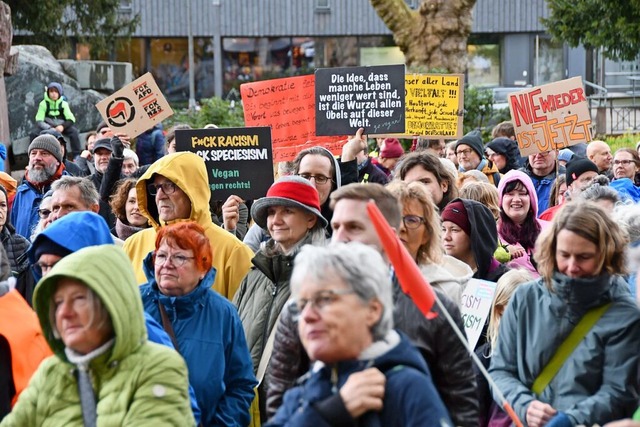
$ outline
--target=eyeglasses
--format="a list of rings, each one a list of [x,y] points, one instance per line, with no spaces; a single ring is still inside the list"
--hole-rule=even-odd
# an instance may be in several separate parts
[[[175,183],[168,181],[160,184],[148,184],[147,187],[148,192],[153,196],[157,195],[159,189],[161,188],[164,194],[168,195],[174,193],[177,187]]]
[[[613,165],[620,165],[627,166],[635,162],[632,160],[624,159],[626,160],[615,160],[613,161]]]
[[[422,224],[426,222],[424,218],[416,215],[407,215],[402,217],[402,222],[403,220],[404,226],[408,229],[417,229]]]
[[[194,257],[189,257],[182,255],[178,254],[169,256],[167,253],[159,252],[155,254],[154,264],[157,266],[164,266],[168,259],[174,267],[180,267],[184,265],[188,260],[196,258]]]
[[[51,213],[51,210],[47,209],[38,209],[38,214],[41,219],[47,219]]]
[[[59,260],[52,263],[38,262],[36,264],[42,274],[45,275],[56,265]]]
[[[340,296],[356,293],[352,290],[323,290],[325,291],[320,291],[315,294],[309,299],[302,298],[298,299],[293,303],[288,305],[289,311],[296,317],[302,313],[309,303],[310,303],[312,307],[319,311],[323,311],[327,306],[337,301]]]
[[[315,175],[306,173],[298,174],[298,176],[310,181],[313,177],[316,183],[321,185],[324,184],[329,181],[333,181],[331,178],[323,175]]]
[[[456,151],[456,155],[458,156],[462,155],[466,156],[470,154],[473,150],[471,149],[462,149],[464,150],[460,150]]]

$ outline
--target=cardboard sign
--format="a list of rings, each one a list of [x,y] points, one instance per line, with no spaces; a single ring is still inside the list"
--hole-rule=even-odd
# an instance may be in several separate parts
[[[315,133],[315,123],[316,113],[314,93],[314,83],[315,79],[312,75],[261,81],[242,84],[240,88],[244,110],[245,126],[270,126],[273,149],[273,162],[290,161],[303,149],[318,145],[323,146],[335,154],[339,154],[343,145],[346,141],[333,137],[317,137]]]
[[[405,76],[406,94],[406,134],[436,138],[460,139],[463,134],[464,97],[464,75],[460,74],[447,75],[443,74],[410,74]]]
[[[591,117],[583,86],[581,76],[560,81],[509,94],[509,106],[517,140],[520,151],[523,156],[543,152],[560,149],[583,142],[589,142],[592,138],[590,130]]]
[[[271,149],[271,136],[269,128],[261,127],[254,128],[228,128],[177,130],[175,135],[176,151],[191,151],[204,159],[207,169],[211,192],[211,200],[226,200],[230,195],[234,194],[246,200],[253,200],[265,196],[273,181],[273,165]]]
[[[477,279],[470,279],[461,297],[461,311],[467,339],[472,348],[477,344],[484,326],[490,313],[497,285],[496,283]]]
[[[354,135],[359,127],[364,127],[367,134],[393,133],[405,133],[405,69],[404,65],[391,65],[387,66],[330,68],[315,70],[315,97],[317,109],[316,118],[316,135]]]
[[[114,133],[124,133],[132,138],[141,134],[163,120],[173,115],[173,111],[161,92],[150,72],[132,82],[109,97],[102,100],[95,105],[104,120]]]

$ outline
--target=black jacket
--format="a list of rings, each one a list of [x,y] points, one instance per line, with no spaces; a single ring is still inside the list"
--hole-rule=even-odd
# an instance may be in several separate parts
[[[496,221],[491,212],[486,206],[481,203],[474,200],[464,199],[455,199],[451,202],[458,200],[462,202],[465,208],[470,225],[470,229],[472,237],[471,242],[471,247],[477,266],[477,270],[473,277],[484,280],[495,281],[508,269],[502,265],[493,257],[498,245],[498,234]]]
[[[369,157],[362,165],[358,165],[358,182],[363,183],[377,183],[382,185],[386,185],[389,181],[389,179],[387,175],[372,163]]]

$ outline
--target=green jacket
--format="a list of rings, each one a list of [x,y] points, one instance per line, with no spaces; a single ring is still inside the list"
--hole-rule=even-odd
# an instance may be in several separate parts
[[[44,99],[40,102],[36,117],[36,122],[45,122],[47,118],[57,120],[68,122],[75,123],[76,119],[70,108],[68,102],[61,97],[55,101],[51,100],[45,90]]]
[[[263,351],[272,329],[276,326],[276,322],[290,295],[289,283],[293,266],[294,255],[286,255],[280,254],[273,256],[268,256],[260,249],[252,260],[254,266],[249,272],[243,281],[233,301],[237,308],[244,328],[247,341],[254,367],[254,374],[257,370]],[[273,240],[269,240],[269,244],[273,245]]]
[[[109,313],[113,324],[115,340],[110,350],[90,362],[90,373],[96,397],[98,426],[153,426],[157,425],[188,426],[195,424],[189,403],[187,371],[184,361],[174,350],[148,342],[139,292],[130,263],[122,249],[114,245],[101,245],[82,249],[58,262],[49,275],[38,283],[34,296],[34,306],[45,336],[55,355],[45,360],[36,372],[11,412],[2,422],[0,426],[82,426],[83,422],[74,366],[67,358],[62,340],[54,337],[49,317],[50,304],[57,282],[64,276],[82,282],[92,289],[101,300]]]

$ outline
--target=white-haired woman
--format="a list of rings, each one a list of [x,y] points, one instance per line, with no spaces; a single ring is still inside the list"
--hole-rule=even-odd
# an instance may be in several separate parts
[[[447,412],[433,384],[427,367],[418,350],[412,346],[407,337],[393,329],[393,316],[392,289],[388,268],[379,252],[369,246],[354,242],[323,247],[305,246],[297,258],[291,280],[294,307],[299,317],[298,329],[304,348],[315,363],[299,385],[285,393],[283,404],[268,425],[273,426],[321,425],[363,425],[403,426],[452,425]]]

